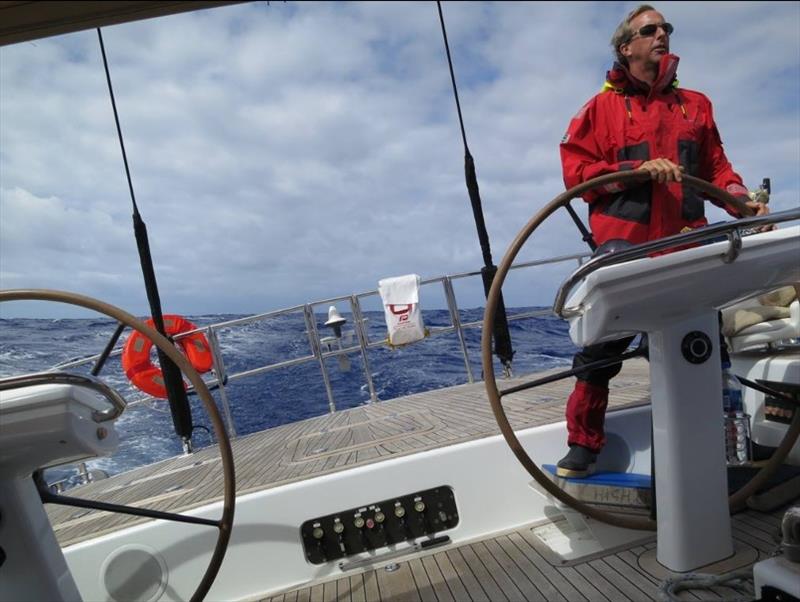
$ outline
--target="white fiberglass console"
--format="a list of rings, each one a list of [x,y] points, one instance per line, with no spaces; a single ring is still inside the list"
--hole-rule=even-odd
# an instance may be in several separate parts
[[[577,345],[588,345],[646,331],[649,336],[649,348],[658,525],[658,561],[672,571],[690,571],[734,554],[727,501],[726,461],[723,442],[718,309],[751,295],[800,281],[800,225],[743,238],[739,249],[736,238],[654,257],[647,257],[601,267],[588,273],[568,298],[563,314],[570,320],[570,336]]]
[[[704,311],[713,311],[742,299],[800,281],[800,225],[743,238],[739,257],[727,263],[723,259],[729,245],[726,241],[711,244],[656,257],[644,258],[599,269],[586,277],[569,297],[567,307],[579,306],[583,314],[570,319],[570,335],[577,345],[586,345],[659,328]]]
[[[124,411],[125,401],[100,381],[85,376],[57,373],[45,373],[0,381],[0,514],[0,539],[7,554],[0,577],[0,600],[80,600],[79,593],[46,515],[33,473],[41,468],[112,454],[119,442],[112,421]]]

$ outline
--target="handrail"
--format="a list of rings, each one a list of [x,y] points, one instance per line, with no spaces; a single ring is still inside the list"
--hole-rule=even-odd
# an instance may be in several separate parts
[[[227,422],[229,437],[236,437],[236,430],[226,393],[226,384],[276,370],[313,362],[318,363],[321,372],[330,412],[336,411],[336,403],[325,361],[332,358],[354,354],[361,354],[363,370],[371,402],[379,401],[371,373],[368,351],[386,347],[385,339],[371,341],[366,327],[367,319],[363,315],[361,299],[380,295],[376,289],[355,294],[332,297],[310,303],[224,321],[201,327],[173,336],[174,342],[199,332],[206,334],[212,353],[214,377],[206,381],[209,386],[219,385],[222,409]],[[218,334],[221,330],[254,323],[291,314],[298,315],[304,325],[310,351],[299,356],[230,373],[225,369]],[[461,320],[453,282],[464,278],[481,276],[480,270],[435,277],[421,280],[421,286],[442,284],[450,325],[429,328],[430,336],[456,334],[463,359],[467,382],[475,382],[464,332],[468,329],[483,327],[481,321],[465,322]],[[349,303],[351,311],[354,343],[340,349],[325,349],[320,343],[320,333],[317,328],[315,308],[338,302]],[[576,260],[579,265],[590,257],[587,253],[577,253],[515,264],[512,269],[521,269]],[[552,315],[552,310],[548,308],[507,315],[509,322],[534,318],[545,315]],[[55,368],[71,368],[95,361],[98,356],[93,355],[66,361]],[[148,396],[128,401],[128,407],[147,401]],[[122,351],[118,347],[110,354],[117,357]]]
[[[350,299],[352,314],[354,318],[354,327],[359,343],[359,347],[362,358],[365,374],[370,394],[370,400],[373,402],[379,401],[377,395],[372,378],[372,374],[367,353],[366,352],[369,345],[368,333],[364,327],[366,321],[363,316],[358,295],[352,295]]]
[[[223,328],[239,326],[283,315],[302,312],[305,305],[298,305],[225,321],[201,327],[175,335],[171,338],[176,341],[200,332],[207,333],[211,329],[218,331]],[[515,264],[509,269],[514,270],[574,260],[579,262],[590,257],[588,253],[577,253]],[[309,355],[245,372],[248,376],[315,359],[313,355]],[[443,282],[447,279],[451,281],[482,275],[480,271],[471,271],[421,280],[421,285]],[[101,354],[94,354],[89,356],[70,359],[58,364],[53,368],[71,368],[95,361]],[[316,301],[309,305],[315,306],[339,302],[350,301],[353,295],[344,295]],[[531,311],[521,314],[512,314],[508,316],[509,321],[535,317]],[[359,299],[366,297],[379,295],[377,289],[358,293],[354,296]],[[351,347],[341,351],[322,353],[325,358],[347,352],[354,352],[357,348]],[[482,326],[482,321],[462,323],[462,328],[473,328]],[[453,326],[430,331],[443,334],[459,330]],[[383,341],[367,343],[367,348],[375,348],[384,346]],[[116,348],[111,352],[110,357],[120,356],[122,348]],[[238,373],[229,376],[231,380],[240,378],[245,373]],[[548,315],[553,312],[546,310],[538,315]]]
[[[0,379],[0,392],[24,387],[47,384],[65,384],[88,388],[103,395],[112,407],[104,411],[93,411],[92,418],[97,423],[113,420],[121,415],[127,406],[126,402],[120,394],[101,380],[95,377],[63,372],[43,372]]]
[[[595,271],[601,268],[644,257],[656,252],[675,247],[698,243],[723,235],[729,236],[729,250],[722,255],[727,263],[733,261],[738,254],[737,241],[740,248],[739,230],[746,228],[757,228],[768,225],[800,219],[800,209],[793,209],[763,216],[751,217],[707,226],[684,233],[642,243],[620,251],[601,255],[592,259],[577,269],[559,288],[553,307],[553,312],[563,318],[568,318],[580,314],[580,308],[564,308],[567,297],[576,283]]]

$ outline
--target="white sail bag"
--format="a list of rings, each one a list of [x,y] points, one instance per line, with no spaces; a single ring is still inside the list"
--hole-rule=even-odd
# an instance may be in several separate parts
[[[383,303],[388,332],[388,341],[390,345],[395,346],[405,345],[423,339],[426,335],[419,304],[419,297],[420,277],[415,274],[401,276],[379,280],[378,290]]]

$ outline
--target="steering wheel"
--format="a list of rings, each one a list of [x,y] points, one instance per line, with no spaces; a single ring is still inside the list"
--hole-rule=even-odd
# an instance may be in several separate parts
[[[496,420],[503,436],[513,453],[536,482],[552,496],[581,513],[602,522],[620,527],[641,530],[656,530],[656,521],[648,518],[622,517],[599,509],[577,499],[560,488],[539,468],[522,446],[509,422],[501,401],[503,394],[497,386],[492,357],[492,329],[504,280],[520,250],[534,232],[551,214],[588,190],[614,183],[641,184],[650,179],[650,173],[638,171],[626,171],[601,176],[578,185],[560,194],[544,207],[525,225],[512,242],[498,268],[487,299],[482,329],[481,354],[486,391]],[[795,412],[795,416],[781,443],[770,459],[748,483],[729,498],[729,505],[732,510],[740,509],[749,497],[759,490],[778,469],[789,452],[800,434],[800,412]],[[744,216],[750,216],[753,212],[744,202],[718,187],[693,176],[683,175],[683,182],[711,197],[721,201]]]
[[[49,290],[25,289],[0,291],[0,302],[18,300],[40,300],[62,303],[84,307],[113,318],[119,322],[141,333],[151,341],[173,361],[186,376],[197,392],[211,420],[218,443],[221,457],[224,482],[223,486],[224,492],[222,517],[217,521],[203,521],[218,528],[218,535],[213,554],[202,578],[197,588],[191,597],[192,602],[203,600],[217,576],[228,546],[233,524],[235,500],[235,476],[232,452],[229,439],[215,403],[205,383],[186,358],[165,337],[130,314],[110,304],[85,296],[69,292]],[[182,515],[170,515],[162,517],[171,520],[194,518]]]

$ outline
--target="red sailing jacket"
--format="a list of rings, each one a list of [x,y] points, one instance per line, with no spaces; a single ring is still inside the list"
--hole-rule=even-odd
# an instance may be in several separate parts
[[[609,73],[604,91],[590,100],[572,120],[560,146],[565,184],[569,188],[600,175],[639,168],[646,159],[665,158],[684,167],[686,173],[708,181],[736,196],[747,196],[747,190],[727,159],[715,124],[710,100],[699,92],[677,88],[675,77],[679,58],[667,54],[661,61],[658,79],[652,87],[634,78],[625,68],[616,63]],[[618,184],[588,191],[582,197],[589,203],[590,225],[598,245],[610,239],[624,239],[635,244],[679,233],[685,229],[706,225],[703,200],[695,190],[681,183],[650,183],[629,187]],[[739,217],[732,209],[724,208],[732,215]]]

